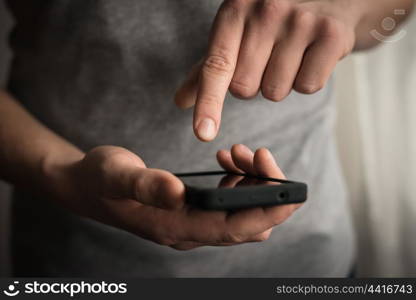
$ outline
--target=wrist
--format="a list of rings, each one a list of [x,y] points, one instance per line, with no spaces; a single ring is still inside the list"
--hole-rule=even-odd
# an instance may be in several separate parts
[[[348,41],[350,50],[352,50],[357,47],[357,44],[360,44],[362,39],[362,30],[363,24],[368,17],[373,13],[374,9],[374,4],[371,0],[366,1],[360,0],[324,0],[326,1],[319,0],[321,3],[321,13],[325,15],[332,16],[343,23],[348,29],[345,33],[348,35],[344,37]]]
[[[77,167],[84,156],[84,153],[74,147],[65,151],[54,153],[47,153],[40,163],[41,185],[42,193],[47,196],[51,200],[57,202],[62,205],[73,210],[74,208],[75,201],[78,197],[74,193],[74,183],[78,176]]]

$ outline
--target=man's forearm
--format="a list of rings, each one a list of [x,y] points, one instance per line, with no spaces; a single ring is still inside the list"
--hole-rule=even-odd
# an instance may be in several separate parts
[[[356,39],[355,50],[361,50],[369,48],[377,44],[381,41],[374,37],[371,33],[374,29],[383,36],[387,37],[396,31],[399,24],[405,20],[411,14],[415,1],[413,0],[348,0],[352,6],[356,6],[360,11],[360,16],[356,32]],[[391,24],[392,28],[386,28],[383,24],[383,20],[389,16],[395,20],[396,24]]]
[[[0,178],[9,182],[15,185],[37,189],[43,189],[47,186],[48,173],[54,172],[54,168],[63,168],[67,165],[82,158],[83,154],[79,149],[55,134],[45,127],[33,117],[10,95],[0,90]]]

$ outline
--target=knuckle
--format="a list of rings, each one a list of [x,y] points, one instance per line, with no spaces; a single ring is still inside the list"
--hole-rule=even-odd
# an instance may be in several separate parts
[[[225,75],[231,73],[233,70],[233,65],[230,61],[226,56],[227,55],[209,55],[204,61],[202,69],[204,73],[219,75]]]
[[[99,170],[104,172],[109,171],[115,167],[122,164],[135,163],[139,162],[140,164],[144,166],[144,163],[136,159],[138,158],[124,148],[113,146],[100,146],[90,150],[84,158],[84,161],[89,164],[91,164],[98,168]]]
[[[246,9],[249,2],[250,1],[244,0],[225,0],[222,4],[218,12],[217,18],[223,21],[228,22],[233,22],[231,23],[239,22],[243,21],[245,17],[247,9]]]
[[[228,12],[228,14],[233,15],[239,15],[242,10],[247,6],[248,1],[246,0],[227,0],[225,1],[224,1],[220,11]]]
[[[320,21],[320,29],[319,31],[321,36],[326,38],[333,39],[341,39],[342,35],[342,25],[339,21],[332,17],[324,16]]]
[[[110,171],[114,169],[119,163],[123,163],[126,159],[124,154],[120,152],[114,151],[114,152],[103,155],[103,156],[99,164],[99,167],[101,171],[105,173]]]
[[[147,181],[145,176],[140,176],[136,178],[133,183],[133,193],[138,201],[143,201],[143,191],[142,189],[145,185]]]
[[[250,99],[256,96],[258,92],[258,89],[243,81],[237,80],[233,80],[230,84],[229,88],[232,94],[239,98],[246,99]]]
[[[306,31],[310,29],[315,23],[316,19],[315,15],[311,12],[307,11],[303,9],[297,9],[294,14],[293,21],[293,26],[298,29],[302,31]]]
[[[262,18],[267,18],[265,19],[271,18],[275,19],[278,15],[279,16],[285,15],[289,13],[291,7],[291,3],[289,1],[285,0],[264,0],[260,2],[259,7],[259,11]]]
[[[262,88],[262,93],[263,97],[271,101],[275,102],[279,102],[286,98],[289,93],[288,91],[279,86],[273,85],[267,85],[263,87]]]

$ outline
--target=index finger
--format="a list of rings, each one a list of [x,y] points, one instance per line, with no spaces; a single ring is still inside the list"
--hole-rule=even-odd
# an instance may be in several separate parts
[[[224,100],[235,70],[244,29],[245,15],[248,1],[225,1],[219,10],[214,23],[211,34],[210,44],[207,55],[204,60],[200,71],[199,86],[194,114],[194,120],[193,125],[195,134],[201,141],[211,141],[216,137],[219,127],[221,119],[221,114]]]

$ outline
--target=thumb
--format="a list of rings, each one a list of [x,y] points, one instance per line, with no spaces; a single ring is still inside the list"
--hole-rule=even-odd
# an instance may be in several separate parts
[[[90,175],[98,185],[97,190],[103,192],[105,197],[116,199],[125,198],[132,199],[146,205],[150,205],[162,208],[172,209],[183,206],[184,200],[184,186],[181,180],[169,172],[163,170],[147,168],[142,160],[135,154],[123,148],[110,146],[103,146],[93,149],[84,159],[84,164],[89,170],[94,170]],[[97,174],[97,165],[99,171]]]
[[[181,180],[169,172],[158,169],[150,169],[138,169],[133,176],[132,184],[133,198],[144,205],[149,205],[164,209],[178,209],[184,206],[185,200],[185,187]]]

